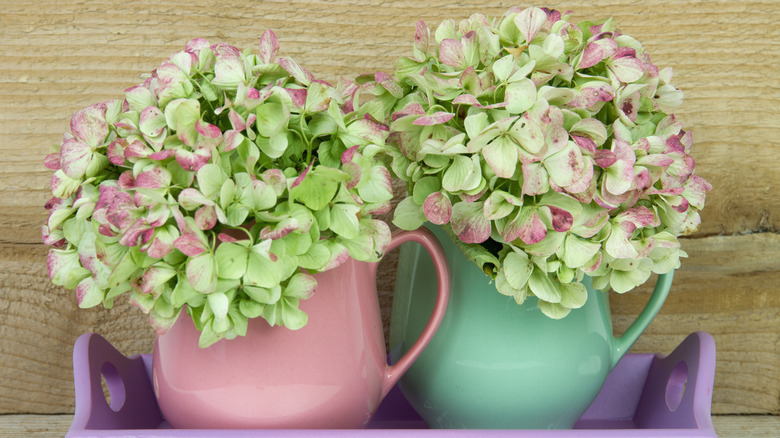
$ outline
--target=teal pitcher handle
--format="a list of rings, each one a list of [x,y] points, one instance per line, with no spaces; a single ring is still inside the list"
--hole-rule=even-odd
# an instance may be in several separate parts
[[[629,327],[622,336],[617,337],[613,337],[612,348],[612,361],[610,369],[614,368],[621,359],[644,331],[659,311],[668,295],[673,279],[673,271],[659,275],[655,287],[649,300],[637,318]]]

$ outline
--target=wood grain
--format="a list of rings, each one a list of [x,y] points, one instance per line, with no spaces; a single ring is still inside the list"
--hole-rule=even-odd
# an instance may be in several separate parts
[[[72,413],[73,403],[70,351],[76,336],[89,330],[101,333],[126,354],[151,351],[153,335],[144,316],[123,302],[113,310],[78,310],[72,293],[50,285],[45,272],[45,249],[40,243],[40,225],[44,223],[50,173],[41,163],[51,144],[59,142],[73,112],[93,102],[119,97],[124,89],[139,82],[139,74],[149,71],[195,36],[245,47],[254,46],[264,29],[275,29],[284,54],[293,57],[325,80],[379,70],[390,71],[396,57],[410,54],[415,22],[421,18],[433,27],[444,18],[464,19],[474,12],[497,15],[516,3],[497,1],[486,7],[479,1],[281,1],[223,0],[218,8],[203,0],[180,2],[97,0],[45,0],[38,2],[0,1],[0,306],[0,413]],[[693,330],[706,330],[715,336],[719,352],[713,411],[721,413],[780,413],[780,197],[770,191],[780,186],[780,82],[775,74],[780,63],[780,4],[775,0],[646,0],[549,1],[547,6],[575,10],[575,20],[615,16],[623,31],[644,42],[656,65],[674,67],[676,85],[685,91],[686,101],[677,116],[694,132],[697,172],[714,183],[698,234],[684,243],[691,256],[676,277],[673,292],[658,318],[636,346],[637,351],[668,352]],[[647,290],[613,298],[612,304],[617,331],[623,330],[647,299]],[[389,315],[396,255],[391,255],[380,267],[379,288],[385,318]]]
[[[0,419],[0,434],[6,438],[27,438],[32,436],[39,438],[50,438],[61,437],[67,432],[72,420],[72,415],[2,415]],[[745,437],[764,438],[774,438],[778,436],[777,432],[780,428],[780,417],[764,416],[713,416],[713,422],[717,433],[720,438],[741,438]]]

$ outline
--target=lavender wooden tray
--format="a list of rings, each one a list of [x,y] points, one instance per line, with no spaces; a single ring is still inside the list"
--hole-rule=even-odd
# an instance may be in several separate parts
[[[98,334],[83,334],[74,346],[74,375],[76,402],[75,415],[67,437],[331,437],[387,437],[391,436],[460,437],[468,436],[489,437],[716,437],[710,413],[715,366],[715,345],[711,336],[703,331],[690,334],[668,357],[657,354],[627,354],[611,373],[597,398],[577,423],[574,430],[429,430],[408,404],[398,389],[394,389],[382,403],[367,430],[171,430],[159,411],[151,384],[151,355],[125,357]],[[101,374],[106,381],[111,397],[111,406],[106,402],[101,385]]]

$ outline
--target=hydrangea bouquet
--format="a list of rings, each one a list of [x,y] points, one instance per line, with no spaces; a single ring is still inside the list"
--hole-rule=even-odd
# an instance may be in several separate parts
[[[697,227],[710,183],[695,174],[691,136],[669,111],[681,104],[683,93],[671,84],[672,69],[658,69],[636,39],[618,32],[614,19],[574,24],[558,11],[536,8],[513,8],[494,21],[478,14],[460,22],[445,21],[432,33],[423,22],[417,23],[413,57],[399,58],[395,72],[396,82],[385,75],[372,81],[377,97],[372,114],[392,113],[386,150],[394,174],[406,182],[409,196],[398,205],[393,222],[402,229],[415,229],[427,221],[442,226],[467,257],[492,278],[498,291],[522,303],[529,294],[537,297],[540,309],[551,318],[560,318],[584,304],[588,294],[579,280],[586,274],[592,277],[595,290],[610,287],[621,294],[643,284],[652,273],[666,273],[678,267],[684,254],[676,237]]]
[[[201,347],[246,333],[248,318],[262,317],[270,324],[296,329],[306,325],[307,317],[298,304],[315,292],[316,280],[311,274],[338,266],[348,258],[377,262],[391,239],[388,226],[371,215],[389,212],[392,192],[389,170],[372,159],[387,139],[387,127],[355,112],[359,86],[346,80],[334,87],[321,81],[290,58],[277,57],[278,41],[270,30],[261,36],[258,54],[222,43],[214,45],[202,39],[190,40],[185,49],[165,61],[143,83],[125,91],[123,99],[97,103],[79,111],[71,118],[70,131],[46,158],[45,165],[55,171],[50,183],[54,197],[45,205],[50,212],[42,240],[49,246],[48,270],[52,283],[75,289],[80,307],[111,306],[118,295],[129,294],[131,302],[150,315],[151,323],[159,334],[169,329],[185,306],[199,330]]]

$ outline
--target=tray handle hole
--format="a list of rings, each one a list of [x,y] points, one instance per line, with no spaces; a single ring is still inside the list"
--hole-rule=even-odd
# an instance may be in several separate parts
[[[666,386],[666,401],[668,408],[672,411],[676,411],[681,403],[686,389],[688,378],[688,369],[687,365],[684,361],[680,361],[674,368],[672,371]]]
[[[123,406],[125,402],[126,394],[124,383],[116,367],[111,362],[105,362],[102,366],[100,371],[101,377],[101,384],[106,401],[111,410],[118,412]]]

